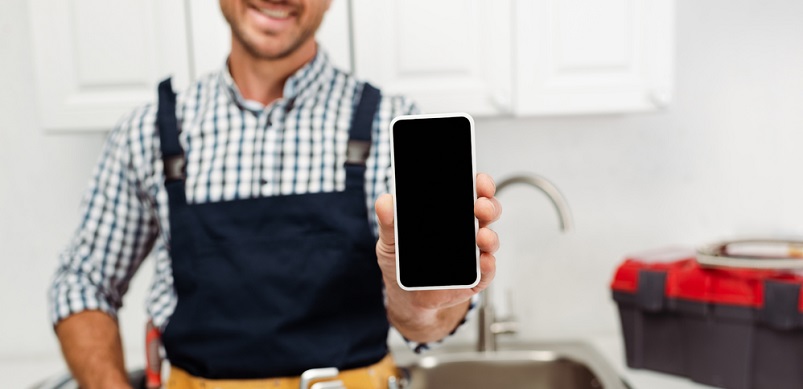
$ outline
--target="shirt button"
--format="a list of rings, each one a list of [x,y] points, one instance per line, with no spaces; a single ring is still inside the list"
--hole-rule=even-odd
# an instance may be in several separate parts
[[[260,179],[260,181],[261,185],[265,185],[269,182],[265,179],[264,178]]]

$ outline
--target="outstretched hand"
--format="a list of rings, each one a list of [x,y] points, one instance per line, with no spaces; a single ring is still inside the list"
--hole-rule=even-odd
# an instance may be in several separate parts
[[[375,206],[379,227],[379,237],[376,248],[379,266],[382,272],[388,299],[389,316],[394,322],[394,316],[402,321],[421,321],[444,315],[439,314],[439,310],[465,305],[473,296],[486,288],[494,278],[496,269],[494,254],[499,246],[498,235],[488,226],[499,219],[502,209],[500,204],[494,196],[496,188],[493,180],[488,174],[480,173],[476,177],[477,193],[477,200],[474,207],[474,213],[479,225],[476,242],[480,252],[480,265],[481,279],[474,288],[458,289],[407,291],[401,289],[397,283],[396,272],[393,200],[391,194],[384,194],[377,199]],[[437,218],[437,214],[433,213],[433,218]],[[392,323],[397,327],[401,323]]]

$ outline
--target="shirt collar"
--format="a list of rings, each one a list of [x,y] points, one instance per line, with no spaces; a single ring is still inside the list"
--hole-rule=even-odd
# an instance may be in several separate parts
[[[312,91],[316,90],[315,86],[321,84],[332,66],[325,51],[318,45],[315,56],[287,79],[283,88],[283,95],[282,99],[290,101],[290,105],[309,96]],[[265,107],[262,103],[252,100],[245,99],[240,92],[231,75],[228,65],[228,56],[219,72],[221,84],[234,103],[238,105],[240,108],[255,112],[262,111]]]

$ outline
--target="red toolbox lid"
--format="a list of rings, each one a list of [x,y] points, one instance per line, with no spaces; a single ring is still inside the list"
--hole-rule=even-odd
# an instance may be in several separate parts
[[[777,270],[755,269],[731,269],[702,267],[693,256],[689,256],[688,252],[677,251],[679,255],[659,261],[639,255],[628,256],[618,267],[610,286],[613,291],[628,293],[637,293],[639,274],[642,270],[666,272],[665,297],[712,303],[754,307],[758,308],[764,306],[764,284],[765,280],[803,284],[803,277],[790,273]],[[799,299],[799,310],[803,312],[803,287]]]
[[[778,276],[779,272],[770,270],[738,269],[723,269],[703,268],[693,259],[685,262],[683,266],[677,268],[673,271],[667,273],[666,292],[667,297],[712,303],[756,307],[761,307],[763,303],[763,288],[764,280]]]
[[[638,289],[638,285],[639,271],[644,270],[668,271],[671,267],[682,266],[683,260],[668,262],[646,262],[640,259],[634,258],[626,258],[624,262],[617,268],[614,278],[611,284],[611,289],[621,292],[630,293],[635,293]]]

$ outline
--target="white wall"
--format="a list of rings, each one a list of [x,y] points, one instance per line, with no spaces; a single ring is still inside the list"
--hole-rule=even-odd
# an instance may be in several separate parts
[[[619,328],[607,286],[615,266],[629,252],[671,245],[695,245],[723,238],[750,235],[803,235],[803,185],[800,153],[803,135],[803,2],[796,0],[679,0],[677,14],[677,77],[675,101],[665,112],[634,115],[561,118],[477,120],[479,168],[500,180],[513,172],[526,171],[540,174],[555,183],[570,203],[576,228],[571,234],[560,234],[556,214],[542,194],[531,188],[514,186],[500,195],[505,214],[496,227],[501,236],[497,295],[512,290],[513,310],[523,322],[522,338],[563,337],[614,334]],[[0,366],[18,360],[58,358],[58,349],[47,319],[45,291],[56,264],[56,257],[76,225],[80,199],[104,139],[101,133],[54,134],[42,132],[35,121],[26,1],[7,0],[0,15],[0,244],[0,318]],[[129,351],[138,351],[142,340],[144,290],[152,268],[147,264],[137,278],[122,313],[124,337]],[[473,326],[458,339],[472,340]]]
[[[527,338],[580,336],[618,332],[618,321],[608,288],[615,266],[630,252],[672,245],[693,246],[731,237],[803,235],[803,190],[801,148],[803,131],[803,2],[792,0],[751,1],[747,0],[702,1],[680,0],[677,11],[676,98],[666,112],[636,115],[517,120],[477,120],[479,167],[500,179],[517,171],[531,171],[550,179],[565,195],[573,212],[576,230],[570,234],[559,234],[556,213],[543,195],[531,188],[514,186],[499,195],[505,211],[496,228],[503,244],[498,254],[500,278],[496,290],[513,289],[514,312],[526,323],[521,335]]]
[[[104,133],[47,133],[38,126],[34,103],[33,78],[27,5],[25,0],[5,1],[0,16],[0,136],[0,372],[7,373],[1,367],[36,359],[59,357],[57,343],[49,322],[46,300],[47,288],[56,268],[58,253],[66,244],[78,222],[80,201],[105,138]],[[123,313],[126,337],[135,347],[144,342],[144,320],[143,306],[145,285],[141,282],[134,286]],[[136,280],[147,278],[152,268],[149,264]],[[46,375],[52,372],[40,372],[40,376]],[[51,369],[61,368],[54,364]]]

